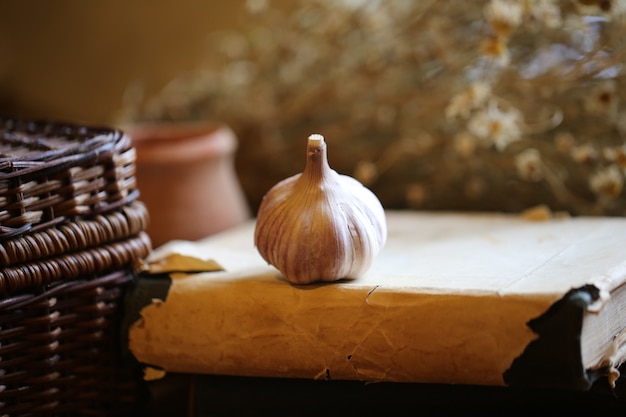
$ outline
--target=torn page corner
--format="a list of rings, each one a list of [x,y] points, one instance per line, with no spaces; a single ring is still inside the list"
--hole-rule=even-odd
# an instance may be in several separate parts
[[[144,368],[144,373],[143,377],[144,381],[153,381],[157,380],[162,379],[166,376],[166,372],[164,369],[148,366]]]
[[[614,389],[617,381],[621,375],[619,368],[625,361],[626,355],[626,329],[614,336],[613,340],[608,350],[602,358],[598,361],[599,365],[595,367],[595,369],[588,370],[588,372],[593,372],[599,369],[605,371],[610,387]]]
[[[225,269],[214,259],[209,259],[196,248],[191,242],[183,241],[171,241],[154,251],[144,262],[143,270],[151,274],[178,272],[206,272],[221,271]]]
[[[318,372],[314,377],[313,379],[316,380],[330,380],[331,378],[330,368],[324,368]]]
[[[591,303],[587,306],[587,311],[591,313],[598,313],[602,308],[608,300],[610,300],[611,296],[609,291],[593,286],[595,295],[595,297]]]

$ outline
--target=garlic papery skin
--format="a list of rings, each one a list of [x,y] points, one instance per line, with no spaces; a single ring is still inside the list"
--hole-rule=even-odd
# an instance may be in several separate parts
[[[262,199],[257,215],[254,239],[256,248],[264,260],[279,270],[286,280],[294,284],[305,284],[357,278],[369,269],[374,259],[385,245],[387,237],[387,226],[384,208],[374,193],[350,176],[339,174],[328,165],[326,144],[323,135],[314,134],[308,137],[305,170],[300,173],[279,182],[268,191]]]

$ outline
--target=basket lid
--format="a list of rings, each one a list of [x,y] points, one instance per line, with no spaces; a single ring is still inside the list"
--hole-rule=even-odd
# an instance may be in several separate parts
[[[110,128],[84,126],[76,124],[45,121],[32,121],[0,117],[0,179],[4,179],[38,173],[44,171],[48,173],[56,168],[62,169],[72,165],[79,165],[90,159],[94,159],[104,152],[111,152],[129,140],[121,131]]]
[[[0,117],[0,239],[16,236],[36,228],[42,228],[77,216],[94,215],[112,210],[130,202],[138,196],[134,174],[135,153],[128,136],[116,129],[50,121],[37,121]]]

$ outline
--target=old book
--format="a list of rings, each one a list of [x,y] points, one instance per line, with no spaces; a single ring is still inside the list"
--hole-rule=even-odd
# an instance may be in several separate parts
[[[555,387],[585,390],[602,377],[613,385],[619,375],[617,368],[625,359],[626,321],[626,218],[553,218],[534,222],[521,215],[477,213],[437,213],[392,211],[387,213],[389,236],[385,248],[365,275],[355,280],[316,285],[297,286],[289,284],[259,256],[253,244],[254,221],[194,243],[173,241],[153,253],[154,260],[172,253],[217,264],[216,271],[143,274],[130,300],[128,340],[129,350],[139,362],[162,372],[238,376],[501,386]]]

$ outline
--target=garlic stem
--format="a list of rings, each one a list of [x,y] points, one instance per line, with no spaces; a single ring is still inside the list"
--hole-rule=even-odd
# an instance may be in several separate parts
[[[305,168],[303,172],[303,177],[305,177],[309,180],[315,180],[319,181],[319,179],[325,177],[330,168],[327,157],[327,147],[324,138],[321,134],[313,134],[308,137],[307,148],[307,156]]]
[[[325,143],[324,138],[321,134],[311,134],[308,138],[308,143],[309,147],[312,146],[321,146]]]

